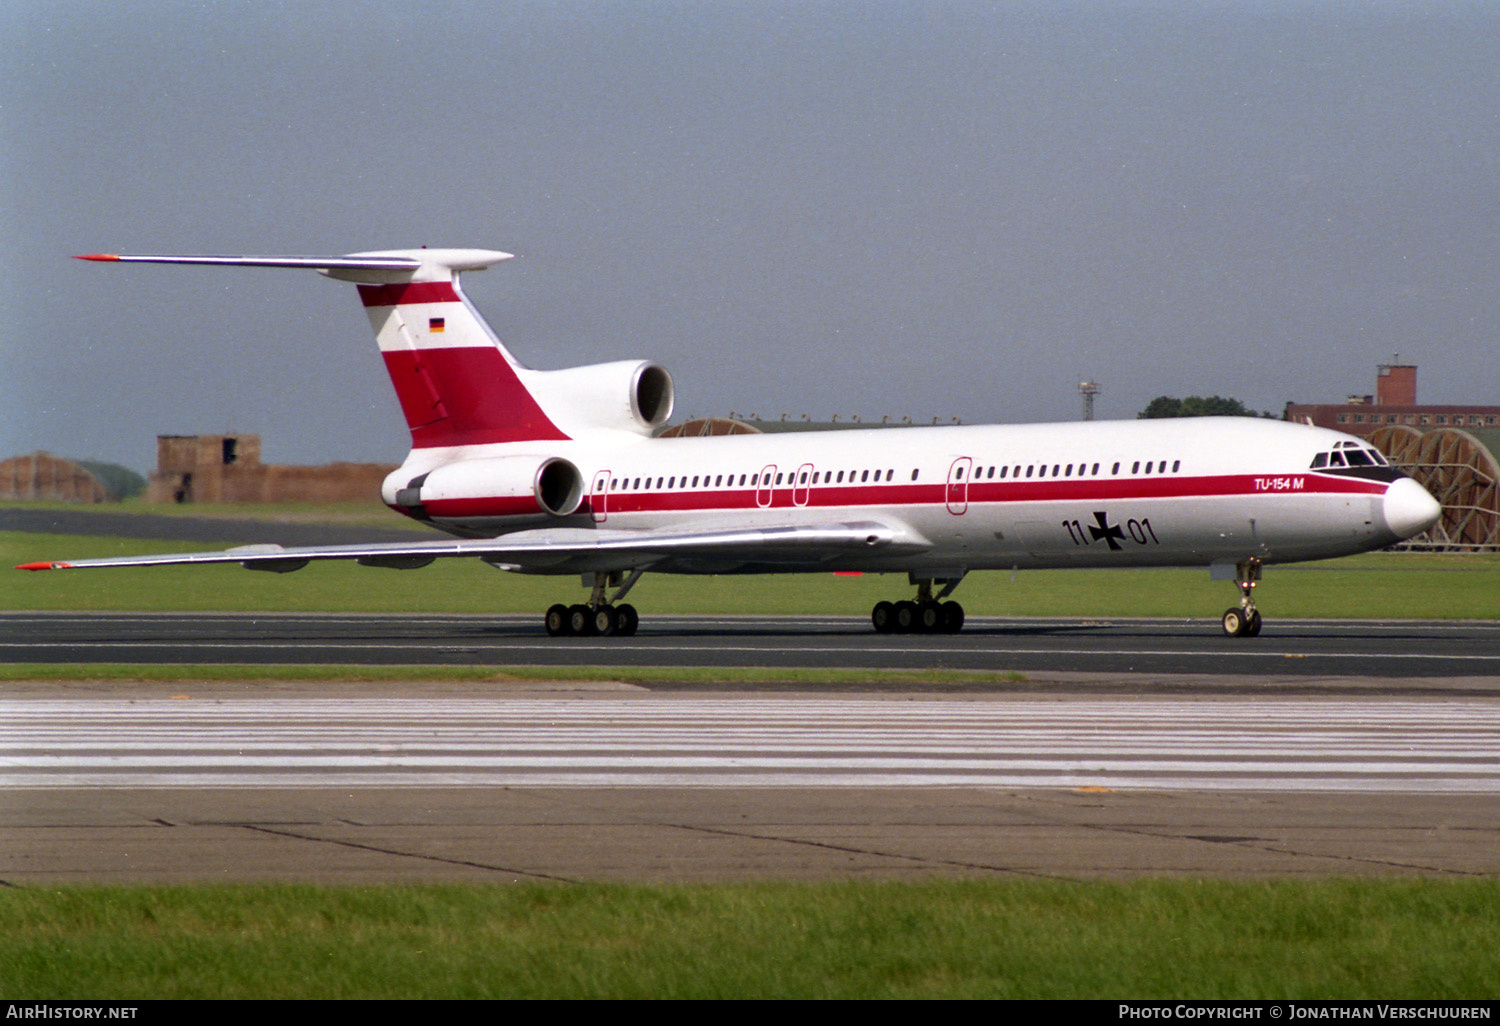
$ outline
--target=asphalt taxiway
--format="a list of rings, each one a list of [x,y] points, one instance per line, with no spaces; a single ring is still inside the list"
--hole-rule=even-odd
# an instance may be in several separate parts
[[[1271,677],[1391,680],[1417,678],[1500,683],[1500,623],[1489,621],[1270,620],[1258,638],[1226,638],[1215,620],[1149,619],[973,618],[958,635],[881,635],[859,617],[647,616],[635,637],[549,638],[535,616],[395,614],[292,614],[0,612],[0,661],[37,663],[199,663],[403,665],[688,666],[765,669],[822,668],[1001,670],[1036,673],[1191,675],[1236,680]]]

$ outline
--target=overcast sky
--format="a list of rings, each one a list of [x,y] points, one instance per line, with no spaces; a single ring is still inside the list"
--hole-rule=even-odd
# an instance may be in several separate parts
[[[464,279],[470,295],[522,362],[542,369],[642,356],[664,363],[678,381],[679,413],[944,418],[975,422],[1077,419],[1081,375],[1101,382],[1098,416],[1131,418],[1156,395],[1228,394],[1259,410],[1373,391],[1378,362],[1417,362],[1421,402],[1500,403],[1500,4],[1492,0],[1179,2],[691,0],[345,1],[11,0],[0,7],[7,57],[0,64],[0,229],[7,253],[0,281],[0,458],[37,449],[151,469],[157,433],[259,432],[268,462],[399,461],[409,441],[354,290],[309,272],[84,264],[68,256],[88,252],[323,254],[424,245],[502,248],[520,259]]]

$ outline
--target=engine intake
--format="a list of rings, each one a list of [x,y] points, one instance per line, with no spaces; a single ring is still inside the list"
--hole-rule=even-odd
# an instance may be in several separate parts
[[[667,423],[674,408],[675,389],[671,375],[664,367],[649,361],[621,361],[550,371],[533,372],[528,384],[550,416],[572,434],[593,429],[623,430],[648,436]]]

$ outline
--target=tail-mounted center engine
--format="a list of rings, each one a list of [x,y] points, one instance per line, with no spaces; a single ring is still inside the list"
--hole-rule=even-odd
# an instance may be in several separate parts
[[[522,517],[542,522],[576,513],[584,496],[585,483],[579,470],[571,461],[557,457],[513,456],[455,461],[406,481],[401,470],[386,479],[383,490],[386,503],[399,511],[420,520],[504,518],[508,526],[515,526]]]
[[[574,438],[592,429],[623,430],[647,436],[665,425],[673,410],[675,394],[671,375],[661,365],[648,361],[620,361],[551,371],[530,372],[528,384],[549,415]]]

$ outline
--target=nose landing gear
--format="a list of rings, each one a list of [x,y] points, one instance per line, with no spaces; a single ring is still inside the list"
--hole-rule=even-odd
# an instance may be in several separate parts
[[[1260,633],[1262,624],[1261,614],[1254,605],[1252,594],[1261,576],[1261,563],[1259,559],[1251,558],[1236,564],[1236,582],[1242,594],[1240,606],[1226,610],[1221,621],[1225,635],[1232,637],[1254,637]]]

